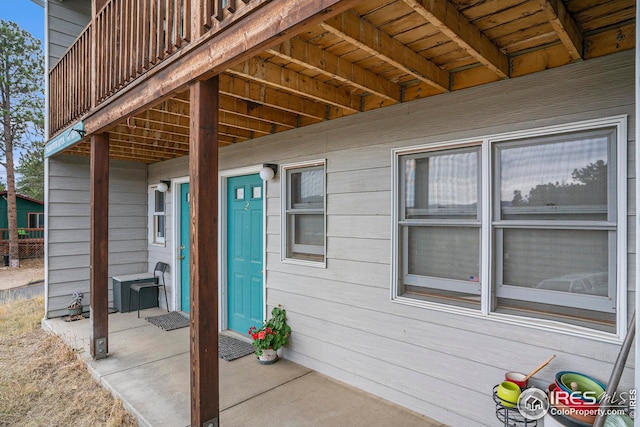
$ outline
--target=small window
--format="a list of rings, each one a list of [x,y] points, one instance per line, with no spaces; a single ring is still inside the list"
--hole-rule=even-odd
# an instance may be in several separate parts
[[[325,167],[324,162],[315,162],[311,164],[288,166],[283,166],[284,176],[283,185],[285,197],[283,220],[283,258],[321,263],[325,263],[325,243],[326,239],[325,224]]]
[[[28,216],[28,228],[44,228],[45,221],[44,218],[44,213],[40,212],[35,212],[37,213],[29,213]]]
[[[151,231],[150,242],[157,244],[165,244],[165,211],[166,193],[159,191],[154,187],[152,187],[150,193],[150,233]]]

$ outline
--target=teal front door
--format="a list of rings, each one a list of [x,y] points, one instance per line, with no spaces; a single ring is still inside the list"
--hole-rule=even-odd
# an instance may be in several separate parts
[[[180,277],[180,309],[184,312],[190,312],[190,210],[189,205],[190,201],[189,190],[189,183],[180,184],[180,218],[179,223],[180,236],[179,240],[180,244],[179,251]]]
[[[228,323],[228,328],[245,335],[251,326],[258,326],[262,324],[263,317],[263,182],[258,174],[245,176],[229,178],[227,182],[227,271],[228,297],[227,301]]]

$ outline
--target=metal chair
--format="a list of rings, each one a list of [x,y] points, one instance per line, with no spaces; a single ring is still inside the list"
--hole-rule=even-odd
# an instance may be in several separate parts
[[[168,268],[168,264],[158,261],[154,269],[154,282],[140,283],[131,285],[129,289],[129,305],[131,308],[132,302],[132,292],[136,292],[138,295],[137,314],[138,318],[140,317],[139,313],[140,309],[141,291],[145,289],[158,289],[162,286],[164,288],[165,300],[167,306],[167,310],[169,313],[169,308],[167,295],[166,290],[164,274],[167,268]],[[156,275],[160,271],[162,279],[162,284],[159,284],[159,277]]]

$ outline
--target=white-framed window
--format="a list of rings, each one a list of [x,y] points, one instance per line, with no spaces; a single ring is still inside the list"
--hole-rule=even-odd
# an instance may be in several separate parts
[[[624,334],[626,321],[626,116],[578,123],[433,145],[394,150],[394,265],[392,297],[397,301],[474,315],[513,319],[529,324],[551,324],[558,329],[569,328],[589,333]]]
[[[165,245],[166,223],[165,218],[166,192],[158,191],[157,186],[151,186],[149,190],[149,234],[150,232],[149,240],[151,244]]]
[[[44,228],[45,221],[43,212],[32,212],[28,213],[28,228]]]
[[[282,166],[282,200],[283,204],[282,217],[282,259],[324,266],[326,262],[326,184],[325,160],[315,161]]]

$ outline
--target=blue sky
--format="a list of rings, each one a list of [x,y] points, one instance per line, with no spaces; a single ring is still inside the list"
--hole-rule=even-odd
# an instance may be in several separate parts
[[[44,39],[44,8],[38,5],[31,0],[0,0],[0,19],[7,21],[12,21],[16,23],[23,29],[28,31],[35,37],[43,41]]]
[[[35,37],[44,42],[44,8],[35,3],[31,0],[0,0],[0,20],[13,21],[23,29],[29,32]],[[0,181],[6,183],[6,171],[0,166]],[[20,154],[16,153],[18,158]]]

